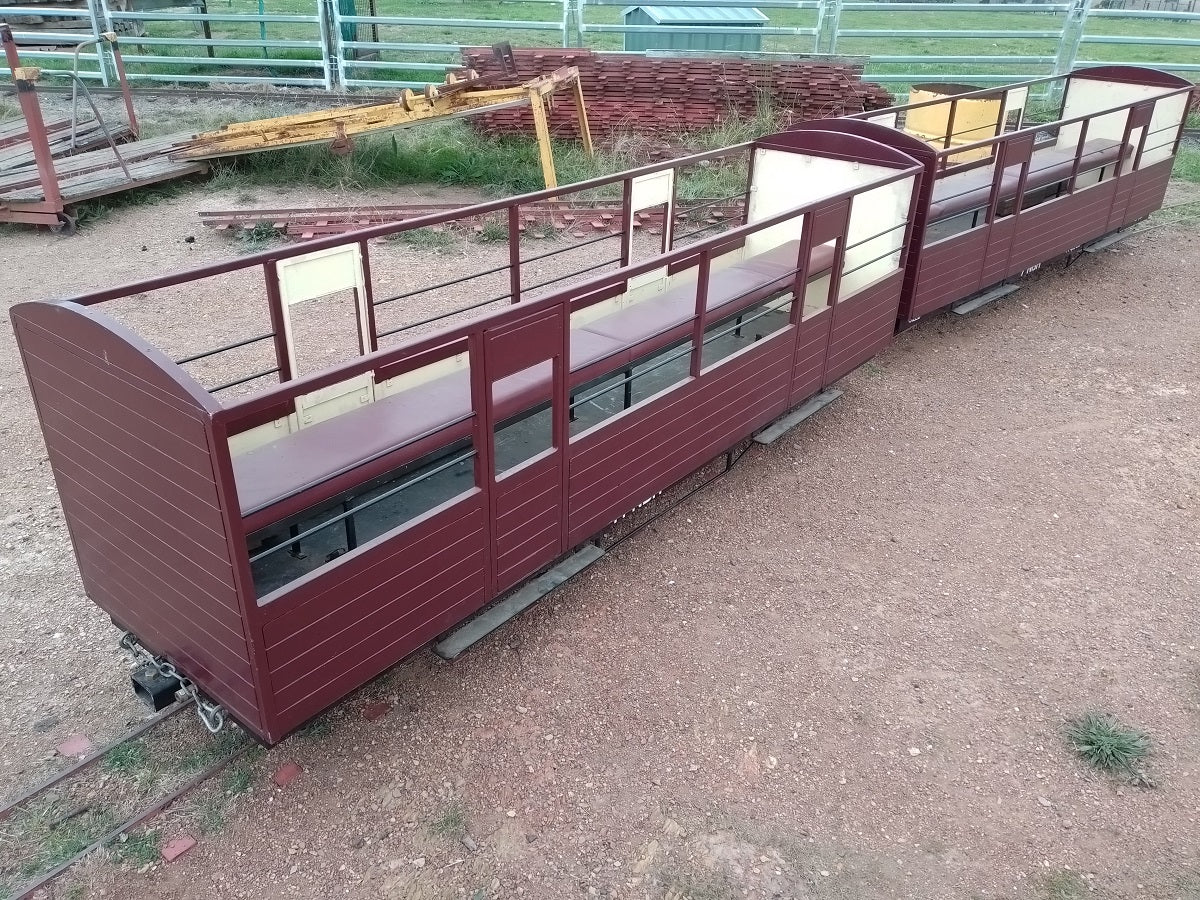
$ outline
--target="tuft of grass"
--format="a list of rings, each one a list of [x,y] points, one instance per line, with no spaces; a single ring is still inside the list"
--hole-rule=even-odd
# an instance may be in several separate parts
[[[509,234],[508,225],[499,219],[495,218],[488,218],[480,225],[480,230],[477,234],[479,240],[486,242],[507,242]]]
[[[248,229],[240,229],[234,232],[235,240],[239,243],[241,251],[248,254],[258,252],[266,248],[279,239],[280,235],[271,223],[260,222]]]
[[[239,795],[250,789],[254,782],[254,774],[247,766],[239,765],[228,770],[223,780],[223,790],[226,795]]]
[[[68,886],[63,894],[63,900],[85,900],[87,893],[87,885],[77,882]]]
[[[118,821],[115,812],[107,806],[95,805],[63,819],[64,811],[59,803],[53,802],[48,805],[26,809],[9,827],[22,846],[32,847],[32,851],[16,866],[22,879],[34,877],[67,861],[109,831]]]
[[[327,736],[332,733],[334,726],[331,718],[327,713],[310,721],[298,731],[298,735],[306,739],[316,740]]]
[[[227,728],[200,745],[181,758],[178,764],[178,771],[189,774],[199,771],[227,757],[244,739],[244,734],[238,728]]]
[[[126,775],[135,774],[148,768],[151,762],[147,749],[141,741],[134,741],[116,746],[103,757],[102,764],[105,769],[111,772]]]
[[[1066,729],[1067,740],[1078,755],[1092,766],[1108,773],[1125,776],[1148,784],[1144,775],[1133,767],[1150,754],[1151,740],[1149,735],[1139,729],[1124,725],[1111,715],[1095,712],[1088,712],[1068,722]]]
[[[1088,895],[1088,886],[1084,879],[1074,872],[1059,870],[1049,874],[1045,879],[1044,888],[1046,900],[1081,900]]]
[[[433,835],[457,840],[466,833],[466,819],[465,810],[460,802],[454,801],[444,809],[440,815],[430,823],[429,830]]]
[[[1181,145],[1172,170],[1172,177],[1194,183],[1200,183],[1200,146],[1185,143]]]
[[[156,829],[141,832],[133,835],[127,835],[125,841],[119,841],[112,846],[113,853],[120,862],[127,862],[139,867],[157,862],[160,857],[161,839],[160,832]]]
[[[440,251],[448,249],[454,245],[454,239],[451,233],[445,229],[436,229],[428,226],[395,233],[388,236],[390,240],[394,240],[415,248],[436,251]]]

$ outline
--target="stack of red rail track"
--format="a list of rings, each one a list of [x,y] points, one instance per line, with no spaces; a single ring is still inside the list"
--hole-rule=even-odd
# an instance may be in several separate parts
[[[530,73],[549,71],[565,65],[579,68],[590,125],[596,135],[627,131],[683,131],[703,129],[734,117],[753,118],[765,101],[782,119],[798,121],[851,114],[891,106],[893,97],[881,86],[861,80],[862,64],[854,59],[838,58],[771,61],[760,59],[697,57],[652,57],[574,49],[535,48],[513,50],[517,74],[507,76],[489,48],[464,49],[464,63],[482,75],[500,77],[503,84],[517,84]],[[493,133],[530,130],[533,122],[528,110],[508,109],[482,115],[476,119],[476,128]],[[575,113],[571,103],[556,104],[551,114],[551,129],[559,135],[577,135]]]

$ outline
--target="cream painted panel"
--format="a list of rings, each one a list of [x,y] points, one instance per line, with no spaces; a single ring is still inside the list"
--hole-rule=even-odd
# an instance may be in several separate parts
[[[301,429],[335,417],[369,403],[374,399],[373,382],[373,372],[368,372],[296,398],[298,423]]]
[[[469,368],[469,355],[466,351],[426,365],[420,368],[377,383],[374,390],[374,396],[376,400],[406,391],[425,383]]]
[[[846,160],[839,160],[773,150],[760,149],[755,153],[754,182],[751,188],[748,222],[753,223],[866,184],[893,173],[894,169]],[[747,236],[746,256],[757,255],[801,236],[804,216],[798,215],[792,219]]]
[[[831,279],[831,275],[825,274],[819,278],[810,280],[806,286],[804,296],[803,318],[806,319],[828,308]]]
[[[277,267],[282,298],[286,304],[290,305],[325,296],[339,291],[363,286],[359,244],[352,244],[347,246],[331,248],[279,261]]]
[[[1019,130],[1023,121],[1025,107],[1027,103],[1029,91],[1028,87],[1012,88],[1004,93],[1000,121],[1006,123],[1010,115],[1015,112],[1019,114],[1014,130]]]
[[[662,171],[637,177],[631,180],[631,212],[635,212],[663,204],[671,204],[675,174],[673,169],[667,169]]]
[[[1149,127],[1149,131],[1143,153],[1140,167],[1145,167],[1164,160],[1171,157],[1178,130],[1186,115],[1189,95],[1182,94],[1177,96],[1162,98],[1156,102]]]
[[[330,248],[279,261],[276,266],[281,296],[285,339],[289,358],[293,371],[297,370],[297,358],[290,313],[290,308],[294,305],[347,290],[356,291],[356,322],[362,347],[369,347],[365,286],[359,244]]]
[[[273,442],[293,432],[298,429],[298,420],[295,413],[288,417],[277,419],[228,438],[228,443],[231,456],[238,456]]]
[[[1151,86],[1081,79],[1070,79],[1061,117],[1067,119],[1084,116],[1120,105],[1133,103],[1168,93],[1170,89]],[[1087,139],[1104,139],[1118,141],[1123,137],[1128,116],[1127,109],[1089,119]],[[1077,146],[1082,123],[1074,123],[1061,127],[1055,146],[1062,149],[1070,149]]]
[[[914,178],[910,177],[871,189],[854,197],[847,233],[847,244],[842,277],[838,293],[839,299],[845,298],[898,268],[905,231],[903,224],[907,218],[911,200]]]

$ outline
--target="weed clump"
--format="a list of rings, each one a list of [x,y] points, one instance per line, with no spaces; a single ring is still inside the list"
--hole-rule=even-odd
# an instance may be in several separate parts
[[[1107,773],[1124,776],[1149,785],[1144,775],[1134,766],[1147,757],[1151,750],[1151,740],[1148,734],[1136,728],[1124,725],[1111,715],[1095,712],[1088,712],[1068,722],[1066,729],[1067,740],[1078,755],[1092,766]]]

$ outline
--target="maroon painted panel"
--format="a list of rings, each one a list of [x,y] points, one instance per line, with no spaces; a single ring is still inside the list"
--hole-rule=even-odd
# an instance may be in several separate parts
[[[569,543],[578,543],[657,492],[663,490],[741,438],[780,415],[787,407],[795,330],[789,328],[709,368],[700,375],[608,421],[572,441],[569,482]]]
[[[922,316],[970,295],[979,289],[982,267],[989,229],[985,226],[973,229],[960,235],[956,235],[924,247],[910,315],[914,317]]]
[[[833,315],[831,307],[805,319],[799,324],[789,401],[789,405],[795,406],[819,392],[822,387],[829,340],[829,333]]]
[[[988,239],[980,280],[980,288],[986,288],[1001,281],[1008,276],[1013,237],[1017,229],[1018,217],[1007,216],[993,221]]]
[[[869,359],[877,355],[889,346],[894,335],[904,272],[897,270],[853,295],[838,302],[834,308],[825,373],[823,378],[824,386],[828,386]]]
[[[1161,208],[1172,170],[1174,157],[1151,165],[1121,178],[1130,177],[1135,181],[1124,216],[1123,224],[1127,225],[1140,219]]]
[[[486,574],[488,543],[483,493],[476,491],[438,508],[412,523],[344,555],[334,567],[313,574],[264,610],[272,617],[262,628],[279,712],[271,731],[283,734],[320,712],[345,694],[391,666],[490,600]]]
[[[133,628],[146,646],[176,663],[207,693],[253,730],[262,732],[250,656],[207,434],[207,424],[217,404],[163,355],[104,316],[73,304],[28,303],[15,306],[11,313],[85,588],[90,598],[122,625]]]
[[[506,590],[550,563],[561,553],[562,512],[562,453],[557,450],[497,479],[493,487],[496,514],[493,529],[497,592]]]
[[[1035,264],[1046,261],[1105,233],[1108,213],[1116,189],[1116,180],[1110,180],[1069,195],[1046,202],[1020,213],[1009,265],[1009,274],[1016,274]]]

